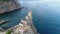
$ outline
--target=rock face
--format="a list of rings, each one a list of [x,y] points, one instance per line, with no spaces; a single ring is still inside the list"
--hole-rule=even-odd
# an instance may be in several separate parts
[[[21,6],[19,3],[11,1],[5,2],[7,1],[2,2],[4,1],[0,1],[0,14],[4,14],[2,13],[13,11],[22,7]]]

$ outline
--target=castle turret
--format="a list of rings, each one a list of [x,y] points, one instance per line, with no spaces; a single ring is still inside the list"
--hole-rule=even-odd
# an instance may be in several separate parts
[[[27,16],[25,16],[26,21],[28,19],[30,18]]]
[[[21,22],[19,25],[19,29],[23,29],[24,27],[24,26]]]
[[[29,11],[28,14],[29,19],[32,19],[32,11]]]
[[[27,26],[27,21],[21,19],[21,22],[25,25],[23,26]]]
[[[23,22],[22,18],[21,21],[22,22]]]

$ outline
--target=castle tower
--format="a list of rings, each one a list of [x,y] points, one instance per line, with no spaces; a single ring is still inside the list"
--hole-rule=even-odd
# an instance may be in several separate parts
[[[29,19],[32,19],[32,11],[29,11],[28,14]]]
[[[27,19],[29,19],[29,17],[27,16],[24,17]]]
[[[19,29],[23,29],[24,27],[24,25],[20,23],[19,25]]]
[[[23,26],[27,26],[27,21],[25,21],[21,19],[21,22],[25,25]]]
[[[21,22],[25,22],[22,20],[21,18]]]

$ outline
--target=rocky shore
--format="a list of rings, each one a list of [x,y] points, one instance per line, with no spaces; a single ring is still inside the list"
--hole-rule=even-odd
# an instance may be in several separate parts
[[[5,2],[7,1],[0,1],[0,14],[3,14],[4,13],[13,11],[17,9],[20,9],[21,7],[20,3],[11,1]]]

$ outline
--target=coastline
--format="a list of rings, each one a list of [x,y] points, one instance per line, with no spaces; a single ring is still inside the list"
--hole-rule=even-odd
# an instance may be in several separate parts
[[[29,34],[27,33],[34,34],[41,34],[39,33],[38,33],[33,23],[32,18],[32,13],[30,12],[29,11],[27,17],[26,15],[24,19],[21,19],[21,22],[18,22],[20,23],[15,26],[3,31],[4,32],[9,33],[7,32],[12,30],[11,34],[19,33],[22,34],[22,33],[25,34]],[[1,27],[1,29],[2,29],[2,28]]]

